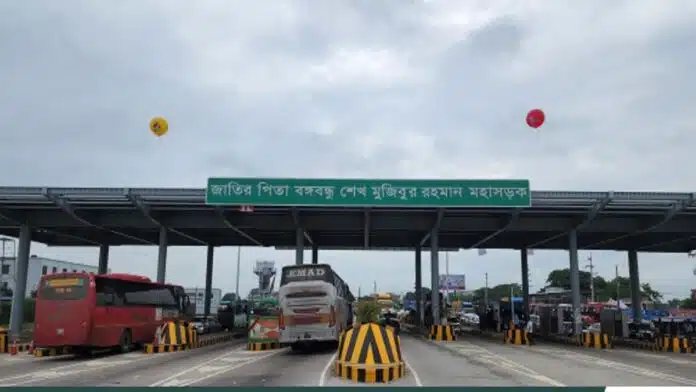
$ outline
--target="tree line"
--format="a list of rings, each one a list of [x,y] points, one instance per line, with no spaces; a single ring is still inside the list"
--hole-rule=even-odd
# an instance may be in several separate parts
[[[621,275],[609,280],[595,273],[594,280],[589,271],[579,271],[580,292],[583,296],[590,297],[594,284],[595,301],[604,302],[614,299],[630,298],[630,279]],[[488,288],[488,297],[490,301],[497,301],[505,297],[522,295],[522,288],[520,284],[514,283],[507,283],[494,286]],[[570,290],[570,269],[558,269],[550,272],[546,280],[546,287],[537,292],[544,293],[547,288],[552,287]],[[640,289],[641,297],[656,303],[663,303],[663,294],[651,287],[650,283],[642,283]],[[690,309],[696,309],[696,302],[690,298],[670,300],[666,304],[673,307],[677,306]],[[458,296],[460,300],[471,301],[479,301],[484,299],[486,288],[482,287],[464,296]],[[416,300],[415,292],[408,292],[404,298],[408,300]],[[430,288],[423,287],[425,298],[430,298]]]

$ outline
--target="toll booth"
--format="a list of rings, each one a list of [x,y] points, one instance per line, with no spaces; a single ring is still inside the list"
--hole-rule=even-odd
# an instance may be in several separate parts
[[[572,333],[573,329],[573,315],[572,308],[567,306],[538,306],[537,311],[539,322],[539,334],[546,336],[553,335],[568,335]]]
[[[607,334],[611,337],[621,338],[625,339],[629,338],[628,314],[618,309],[610,309],[604,308],[600,314],[600,323],[601,331]]]

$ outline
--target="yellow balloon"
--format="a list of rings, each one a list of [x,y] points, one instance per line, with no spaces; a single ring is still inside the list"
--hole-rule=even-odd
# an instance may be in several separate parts
[[[167,120],[161,117],[154,117],[150,122],[149,126],[152,133],[159,137],[165,135],[168,131],[168,124]]]

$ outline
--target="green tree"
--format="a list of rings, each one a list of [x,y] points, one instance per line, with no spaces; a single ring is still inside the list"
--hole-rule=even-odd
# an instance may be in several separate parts
[[[571,290],[570,279],[570,269],[558,269],[550,272],[547,278],[546,283],[550,286],[563,288],[567,290]],[[580,291],[587,293],[591,292],[591,283],[592,281],[590,272],[584,271],[579,271]],[[606,280],[600,276],[594,276],[594,287],[596,293],[602,291],[606,288],[607,284]]]
[[[658,303],[662,302],[663,296],[659,291],[655,290],[651,287],[650,283],[644,283],[642,284],[641,285],[641,291],[643,296],[648,298],[650,301]]]
[[[693,300],[695,299],[689,298],[685,298],[687,299],[683,299],[680,304],[680,307],[688,309],[696,309],[696,301]]]
[[[674,307],[681,306],[683,300],[675,298],[670,300],[667,303],[668,307]]]
[[[497,285],[488,289],[488,299],[491,301],[497,301],[505,297],[509,297],[512,290],[513,296],[519,296],[523,293],[520,285],[516,283],[506,284]],[[476,290],[475,289],[473,297],[478,300],[483,300],[485,297],[485,288],[480,288]]]

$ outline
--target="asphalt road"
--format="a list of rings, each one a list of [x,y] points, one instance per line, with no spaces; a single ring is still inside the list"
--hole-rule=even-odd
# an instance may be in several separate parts
[[[629,349],[600,350],[542,343],[532,346],[505,345],[498,342],[475,337],[464,336],[460,341],[431,343],[468,360],[477,361],[486,361],[504,371],[514,372],[527,375],[546,385],[557,386],[690,386],[696,385],[696,357],[691,354],[658,353]]]
[[[398,386],[632,386],[669,386],[696,385],[696,357],[692,355],[666,354],[620,349],[606,351],[554,345],[514,346],[470,336],[456,342],[431,342],[403,335],[402,340],[403,355],[407,365],[407,376],[393,383]],[[287,349],[249,353],[243,339],[190,351],[149,355],[136,353],[82,359],[71,357],[36,358],[26,355],[0,355],[0,387],[25,386],[292,386],[342,386],[355,384],[332,376],[331,368],[335,354],[335,347],[308,353],[295,353]]]

